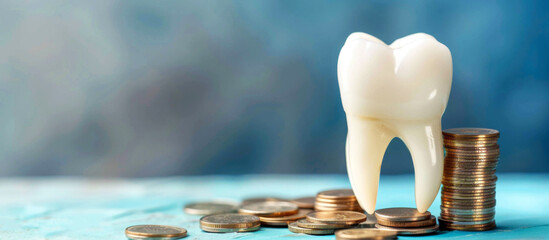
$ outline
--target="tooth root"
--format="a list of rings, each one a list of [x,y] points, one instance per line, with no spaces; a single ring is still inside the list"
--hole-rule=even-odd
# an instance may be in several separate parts
[[[415,177],[415,192],[416,206],[419,212],[425,212],[429,207],[437,196],[441,182],[443,170],[443,153],[441,127],[440,120],[431,120],[433,121],[407,122],[396,124],[400,136],[408,148],[413,158]]]
[[[355,116],[347,114],[348,131],[347,146],[346,145],[347,157],[347,169],[351,184],[358,201],[362,208],[366,210],[369,214],[373,214],[375,209],[380,172],[382,162],[385,151],[389,143],[394,136],[388,129],[384,122],[374,119]]]

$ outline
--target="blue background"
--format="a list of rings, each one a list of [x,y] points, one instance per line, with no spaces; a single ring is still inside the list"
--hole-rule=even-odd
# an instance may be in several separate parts
[[[280,173],[345,173],[344,146],[346,131],[345,116],[341,105],[336,74],[337,56],[347,36],[356,30],[369,33],[388,43],[409,34],[423,32],[433,35],[451,50],[454,64],[453,86],[447,109],[442,120],[443,128],[464,127],[486,127],[501,130],[501,158],[498,172],[549,172],[549,160],[546,153],[549,142],[549,75],[548,60],[549,26],[548,3],[543,1],[66,1],[0,1],[0,176],[29,175],[150,176],[203,174]],[[410,155],[401,140],[394,140],[387,151],[382,169],[383,173],[409,173],[413,171]]]

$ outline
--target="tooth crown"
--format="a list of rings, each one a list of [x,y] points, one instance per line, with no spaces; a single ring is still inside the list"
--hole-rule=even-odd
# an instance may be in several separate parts
[[[435,118],[440,118],[445,110],[450,91],[452,75],[452,69],[451,54],[448,48],[427,34],[418,33],[394,41],[391,45],[387,45],[380,40],[370,35],[363,33],[353,33],[348,38],[340,53],[338,63],[338,77],[343,105],[346,112],[366,117],[413,120],[421,120]]]
[[[373,36],[363,33],[353,33],[348,38],[340,53],[338,64],[338,77],[342,101],[347,118],[348,132],[346,146],[347,169],[352,187],[362,208],[372,215],[375,209],[380,172],[383,156],[388,145],[395,136],[401,138],[409,149],[413,159],[416,184],[415,195],[417,209],[421,212],[426,211],[435,199],[440,187],[443,169],[443,160],[442,137],[440,120],[445,109],[450,92],[452,75],[452,61],[449,49],[429,35],[418,33],[396,40],[389,46]]]

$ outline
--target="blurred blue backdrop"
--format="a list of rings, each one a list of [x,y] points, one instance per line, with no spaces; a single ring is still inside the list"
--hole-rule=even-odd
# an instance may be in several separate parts
[[[2,176],[26,175],[152,176],[192,174],[289,173],[346,173],[344,151],[346,123],[340,100],[336,71],[338,54],[347,36],[356,30],[369,33],[389,43],[396,39],[415,32],[430,33],[452,50],[454,69],[453,86],[442,128],[465,127],[486,127],[501,130],[501,159],[498,172],[548,172],[549,120],[549,5],[547,1],[205,1],[53,1],[0,1],[0,172]],[[413,169],[409,152],[400,140],[394,140],[389,147],[382,169],[383,173],[412,173]]]

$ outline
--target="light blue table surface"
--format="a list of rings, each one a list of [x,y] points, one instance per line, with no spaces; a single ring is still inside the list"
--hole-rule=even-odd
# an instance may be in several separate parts
[[[261,196],[276,196],[288,198],[314,195],[320,190],[349,187],[348,178],[343,175],[248,175],[244,176],[222,176],[176,177],[144,179],[88,179],[71,177],[21,178],[0,179],[0,239],[125,239],[124,230],[128,226],[138,224],[164,224],[185,227],[190,235],[185,239],[336,239],[332,236],[313,236],[291,233],[285,228],[263,228],[257,232],[217,234],[202,232],[199,228],[198,217],[182,213],[182,206],[191,201],[225,199],[238,201],[246,197]],[[439,234],[419,237],[401,237],[401,239],[484,239],[549,239],[549,174],[498,174],[496,222],[498,226],[496,230],[484,232],[440,232]],[[414,206],[414,175],[382,176],[379,190],[377,208]],[[435,215],[439,215],[440,198],[438,197],[429,210]]]

